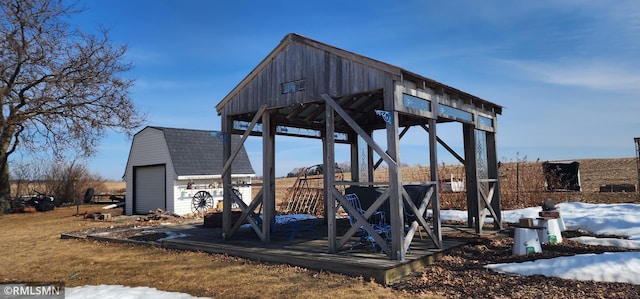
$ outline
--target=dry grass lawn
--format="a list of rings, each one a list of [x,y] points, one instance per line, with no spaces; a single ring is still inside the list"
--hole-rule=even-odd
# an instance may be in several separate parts
[[[361,279],[323,272],[316,272],[297,267],[265,264],[227,256],[195,252],[185,252],[138,246],[81,240],[60,240],[60,233],[98,226],[123,225],[110,222],[93,222],[75,216],[76,206],[63,208],[57,208],[51,212],[27,214],[13,214],[0,216],[0,226],[3,232],[0,236],[0,251],[4,255],[0,262],[0,279],[3,283],[14,282],[63,282],[69,287],[84,285],[115,284],[131,286],[150,286],[161,290],[184,292],[193,295],[226,298],[416,298],[415,294],[404,293]],[[615,159],[589,159],[580,161],[583,186],[583,193],[539,193],[537,185],[521,183],[520,187],[524,192],[516,197],[512,186],[515,168],[513,163],[503,165],[501,172],[503,191],[503,205],[505,209],[537,205],[541,197],[551,197],[558,202],[567,201],[610,202],[639,202],[637,193],[619,194],[597,192],[598,187],[605,184],[637,183],[636,160],[632,158]],[[540,170],[539,161],[521,165],[522,179],[529,183],[539,181]],[[414,167],[401,170],[409,181],[424,181],[428,176],[428,168]],[[296,178],[277,179],[276,186],[276,198],[279,203]],[[465,203],[463,198],[443,196],[443,208],[452,208]],[[456,167],[444,166],[438,172],[444,177],[461,175]],[[105,192],[124,191],[124,182],[114,182],[105,186]],[[79,212],[100,210],[101,206],[82,206]],[[382,170],[376,173],[377,179],[384,180],[386,173]],[[256,187],[253,191],[257,193],[260,188]]]
[[[12,214],[0,216],[0,226],[4,232],[0,235],[0,250],[3,254],[0,264],[0,279],[3,283],[16,282],[64,282],[67,287],[86,285],[113,284],[131,286],[147,286],[166,291],[186,292],[192,295],[223,298],[416,298],[404,293],[361,279],[323,272],[316,272],[297,267],[265,264],[227,256],[195,252],[175,251],[149,247],[81,240],[60,240],[61,233],[94,226],[109,226],[115,223],[88,221],[75,216],[76,207],[65,207],[50,212],[26,214]],[[101,206],[81,206],[81,211],[99,211]]]

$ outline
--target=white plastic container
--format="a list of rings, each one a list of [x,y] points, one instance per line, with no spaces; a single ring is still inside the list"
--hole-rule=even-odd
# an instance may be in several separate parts
[[[514,236],[513,255],[524,255],[532,253],[542,252],[540,241],[538,236],[537,229],[531,228],[515,228],[514,232]]]
[[[562,242],[563,240],[561,233],[560,224],[558,219],[538,219],[538,226],[544,227],[544,229],[538,231],[539,239],[542,244],[557,244]]]
[[[559,218],[557,219],[558,221],[558,225],[561,232],[566,231],[566,227],[563,219],[561,214],[559,214]]]

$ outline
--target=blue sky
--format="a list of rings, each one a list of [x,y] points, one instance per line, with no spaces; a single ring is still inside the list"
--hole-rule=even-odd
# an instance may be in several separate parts
[[[517,155],[532,160],[635,157],[634,137],[640,137],[640,5],[635,1],[374,1],[173,1],[91,0],[78,3],[87,10],[70,21],[85,31],[94,31],[100,25],[108,27],[114,43],[128,45],[127,59],[134,63],[135,69],[128,75],[137,80],[131,91],[132,100],[149,116],[147,125],[199,129],[220,130],[221,124],[214,107],[230,91],[289,33],[293,32],[316,40],[406,69],[504,106],[503,115],[498,118],[498,155],[501,160],[515,160]],[[284,175],[294,168],[322,163],[320,141],[303,139],[276,138],[276,176]],[[123,174],[131,142],[125,135],[111,133],[102,141],[97,155],[87,163],[91,170],[109,179],[120,179]],[[401,142],[401,163],[427,165],[426,133],[412,128]],[[438,125],[439,136],[462,154],[462,134],[459,125]],[[261,175],[261,141],[250,138],[246,146],[256,172]],[[439,155],[440,163],[454,163],[454,157],[442,151]],[[335,156],[338,162],[347,161],[348,157],[340,148]]]

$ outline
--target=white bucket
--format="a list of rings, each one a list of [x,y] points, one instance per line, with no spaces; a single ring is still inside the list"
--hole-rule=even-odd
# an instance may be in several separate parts
[[[514,236],[513,255],[525,255],[531,253],[542,252],[542,250],[538,235],[537,230],[532,228],[515,228]]]
[[[558,220],[557,218],[558,222],[558,225],[561,232],[566,231],[566,227],[563,219],[560,213]]]
[[[560,225],[559,223],[559,219],[538,219],[538,226],[544,227],[544,229],[538,231],[539,238],[541,243],[546,244],[554,244],[561,243],[563,240],[561,233]]]

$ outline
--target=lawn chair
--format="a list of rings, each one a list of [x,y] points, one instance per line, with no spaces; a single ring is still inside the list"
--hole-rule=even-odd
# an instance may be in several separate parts
[[[385,239],[389,236],[389,225],[386,224],[384,212],[376,211],[372,215],[368,220],[369,225],[371,225],[376,233]],[[360,226],[357,232],[360,236],[359,240],[352,244],[349,250],[353,250],[354,247],[362,245],[367,246],[371,246],[376,252],[381,251],[374,238],[363,226]],[[360,200],[357,195],[353,193],[345,194],[345,198],[350,205],[361,215],[364,216],[365,212],[362,208]],[[357,222],[356,217],[349,212],[349,221],[351,226],[355,226]]]

